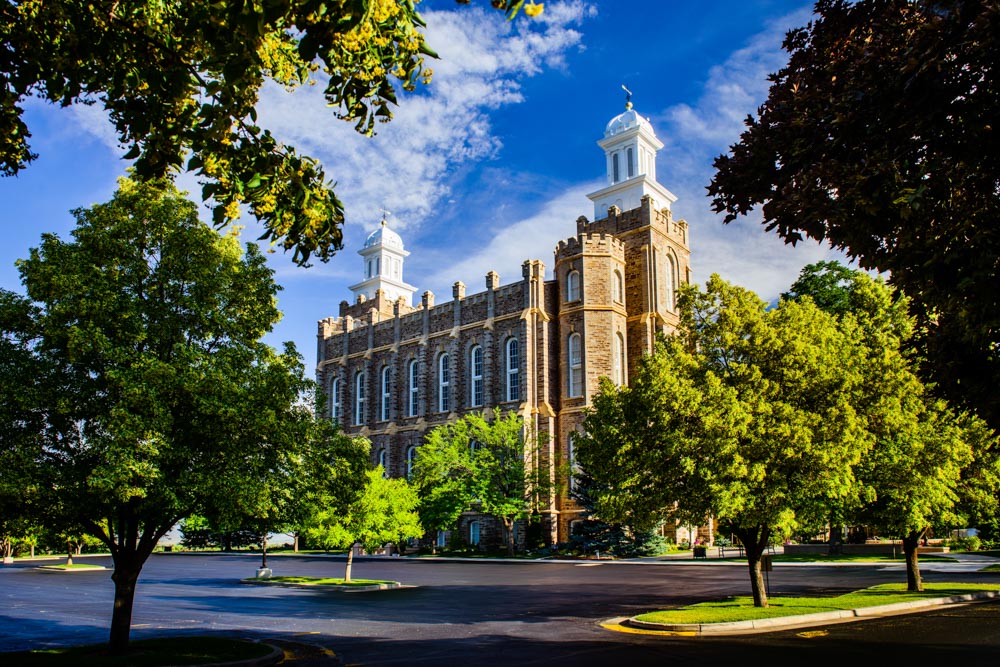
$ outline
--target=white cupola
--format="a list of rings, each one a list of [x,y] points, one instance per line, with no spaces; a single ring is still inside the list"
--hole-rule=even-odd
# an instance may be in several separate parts
[[[611,119],[606,126],[603,138],[596,143],[605,151],[606,162],[607,186],[587,196],[594,204],[594,220],[606,218],[609,207],[616,206],[623,211],[639,208],[641,197],[650,196],[654,209],[669,209],[677,197],[656,181],[656,152],[664,147],[657,138],[649,121],[633,109],[629,94],[624,112]]]
[[[362,295],[368,300],[374,299],[377,291],[381,290],[389,301],[394,302],[402,296],[405,300],[405,305],[410,306],[416,287],[403,282],[403,261],[410,254],[405,250],[401,237],[387,226],[384,217],[379,227],[367,237],[362,249],[358,251],[363,259],[363,270],[364,280],[350,287],[356,298]]]

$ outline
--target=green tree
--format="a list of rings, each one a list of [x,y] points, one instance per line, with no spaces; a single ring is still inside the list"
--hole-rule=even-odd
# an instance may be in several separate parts
[[[157,541],[180,519],[226,502],[239,503],[242,489],[275,488],[301,472],[300,462],[312,448],[325,449],[325,441],[315,438],[313,412],[305,398],[313,384],[303,378],[302,361],[290,344],[280,353],[259,342],[280,316],[275,306],[276,285],[260,251],[250,244],[244,252],[235,236],[223,237],[198,220],[196,207],[165,181],[138,183],[123,179],[114,198],[108,203],[74,211],[78,223],[70,242],[49,234],[18,266],[31,303],[30,318],[4,318],[4,337],[25,340],[38,370],[23,391],[37,399],[34,409],[45,417],[39,432],[44,446],[27,448],[47,525],[68,534],[88,534],[99,538],[113,554],[115,595],[110,634],[110,650],[120,652],[127,648],[136,580]]]
[[[517,521],[528,520],[533,516],[534,500],[543,489],[539,470],[526,465],[525,456],[534,454],[533,443],[526,443],[523,435],[526,431],[523,419],[512,411],[488,421],[481,413],[472,413],[452,423],[437,427],[426,436],[425,443],[418,449],[414,470],[414,481],[420,492],[422,514],[429,529],[451,528],[463,511],[478,510],[501,521],[508,555],[513,556],[515,551],[514,526]]]
[[[265,225],[264,238],[294,251],[294,261],[304,265],[313,254],[324,261],[342,247],[343,208],[317,161],[276,140],[267,129],[258,125],[255,107],[262,87],[269,81],[289,89],[320,80],[326,102],[336,116],[353,123],[359,132],[371,135],[377,122],[390,121],[398,87],[409,91],[432,76],[422,58],[435,55],[425,42],[414,0],[293,0],[258,2],[162,2],[151,0],[13,0],[0,5],[0,174],[15,175],[35,158],[29,146],[30,132],[23,119],[23,99],[36,97],[58,105],[99,104],[107,111],[139,179],[168,177],[185,168],[203,179],[202,197],[213,200],[215,226],[228,224],[244,206]],[[524,0],[500,0],[490,3],[512,18],[524,4]]]
[[[844,250],[864,268],[890,273],[890,282],[912,299],[911,310],[918,322],[917,338],[926,366],[922,371],[953,404],[972,407],[995,428],[1000,427],[1000,394],[994,390],[1000,377],[1000,310],[995,299],[1000,278],[998,217],[1000,213],[1000,138],[995,128],[1000,88],[991,82],[1000,53],[1000,14],[996,0],[820,0],[815,7],[817,18],[806,27],[789,32],[783,46],[790,54],[788,65],[772,76],[769,96],[729,154],[717,158],[709,193],[728,223],[760,206],[765,226],[793,244],[808,236]]]
[[[578,464],[598,483],[593,492],[598,516],[643,529],[666,516],[689,524],[711,515],[742,541],[747,554],[754,604],[768,606],[760,560],[771,538],[791,534],[800,523],[814,524],[832,503],[856,492],[853,469],[871,443],[854,406],[861,381],[857,346],[833,318],[809,302],[782,301],[771,311],[756,295],[712,276],[704,292],[691,285],[682,289],[679,300],[681,323],[676,337],[658,341],[653,354],[642,359],[630,387],[618,387],[604,380],[583,425],[585,432],[577,441]]]
[[[968,414],[954,413],[943,401],[934,398],[915,372],[915,365],[906,355],[906,346],[915,326],[908,312],[908,300],[881,281],[837,263],[807,266],[792,288],[798,298],[812,296],[817,289],[818,303],[840,318],[841,322],[858,333],[865,381],[858,406],[873,440],[873,446],[863,457],[856,472],[861,488],[860,503],[846,509],[859,522],[874,524],[903,538],[909,590],[923,590],[917,550],[922,537],[933,525],[952,525],[965,519],[962,507],[983,506],[982,493],[989,497],[991,480],[995,494],[995,439],[982,421]],[[831,286],[830,277],[837,276],[836,286]]]
[[[372,553],[391,541],[398,545],[410,538],[420,537],[423,533],[417,510],[419,501],[415,489],[404,479],[387,479],[382,466],[364,472],[364,486],[359,496],[345,508],[328,507],[320,509],[307,523],[304,532],[308,539],[328,549],[346,548],[348,552],[344,580],[350,582],[355,543],[360,543],[367,552]]]

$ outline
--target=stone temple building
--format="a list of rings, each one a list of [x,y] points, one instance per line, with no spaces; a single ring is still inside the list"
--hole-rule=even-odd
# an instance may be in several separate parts
[[[582,430],[583,411],[597,392],[599,377],[626,384],[641,356],[651,351],[656,332],[671,330],[677,323],[675,289],[690,280],[688,224],[670,213],[676,197],[656,180],[656,154],[663,147],[649,122],[627,104],[626,110],[609,121],[598,144],[604,151],[607,185],[588,196],[594,205],[594,221],[579,217],[574,233],[554,249],[553,279],[547,281],[542,260],[525,259],[520,278],[502,285],[500,275],[491,271],[478,291],[456,281],[449,301],[437,304],[433,294],[425,291],[416,305],[411,300],[417,288],[404,282],[405,249],[402,238],[384,224],[368,237],[361,251],[364,279],[351,287],[354,302],[342,301],[338,316],[319,320],[317,380],[328,394],[327,412],[351,435],[365,435],[371,441],[373,458],[392,476],[407,476],[427,432],[473,411],[496,412],[516,411],[535,432],[526,439],[543,443],[540,454],[531,454],[529,466],[545,466],[545,472],[573,469],[573,436]],[[565,491],[551,493],[543,509],[543,537],[548,544],[566,540],[582,512]],[[471,544],[499,543],[498,526],[488,518],[468,513],[456,528],[459,537]],[[438,534],[439,545],[451,535]]]

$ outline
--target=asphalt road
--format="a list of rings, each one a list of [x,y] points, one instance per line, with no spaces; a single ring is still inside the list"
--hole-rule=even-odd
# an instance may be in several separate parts
[[[133,638],[165,635],[225,633],[292,643],[296,666],[331,665],[330,651],[347,665],[567,665],[659,665],[693,660],[701,664],[788,664],[787,659],[806,661],[809,665],[836,664],[885,656],[894,664],[904,660],[946,660],[963,665],[1000,665],[1000,603],[942,607],[932,612],[774,633],[723,638],[664,637],[610,632],[599,625],[609,618],[633,615],[642,611],[750,592],[745,565],[661,565],[605,563],[469,563],[388,559],[355,562],[354,577],[395,579],[416,587],[375,593],[348,593],[242,585],[237,580],[253,574],[260,558],[248,556],[164,554],[152,557],[140,577],[133,620]],[[0,651],[106,641],[113,597],[110,571],[64,574],[41,572],[21,563],[0,569]],[[771,575],[771,594],[791,593],[832,594],[884,582],[906,580],[901,569],[866,565],[842,567],[778,566]],[[281,556],[270,559],[276,575],[342,576],[343,560]],[[927,581],[1000,581],[999,575],[952,570],[924,572]],[[86,560],[110,566],[110,558]],[[322,647],[311,652],[302,646]]]

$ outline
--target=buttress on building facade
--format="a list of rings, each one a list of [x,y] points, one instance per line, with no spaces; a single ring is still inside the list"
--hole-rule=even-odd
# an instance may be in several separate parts
[[[339,316],[319,320],[317,379],[328,395],[327,412],[348,434],[365,436],[371,441],[373,462],[382,464],[390,476],[408,476],[427,432],[477,410],[491,415],[515,410],[534,431],[525,440],[540,443],[541,451],[525,459],[529,466],[544,466],[545,475],[573,468],[573,435],[582,431],[582,419],[602,376],[626,385],[641,356],[652,351],[656,332],[670,332],[678,323],[674,294],[679,284],[690,282],[688,223],[672,218],[671,206],[677,198],[656,180],[656,153],[663,147],[649,122],[628,105],[607,124],[600,142],[606,161],[607,186],[588,195],[594,206],[594,221],[579,217],[575,235],[559,243],[554,252],[553,279],[547,281],[542,260],[526,259],[519,280],[504,284],[493,270],[485,275],[485,290],[469,293],[463,282],[454,283],[450,302],[436,304],[433,293],[424,291],[418,304],[411,303],[416,288],[403,281],[403,263],[408,254],[400,236],[383,224],[368,237],[361,251],[364,279],[351,287],[355,301],[341,301]],[[564,541],[583,512],[564,490],[550,492],[541,507],[543,538],[548,544]],[[455,528],[468,544],[500,543],[498,523],[469,512]]]

